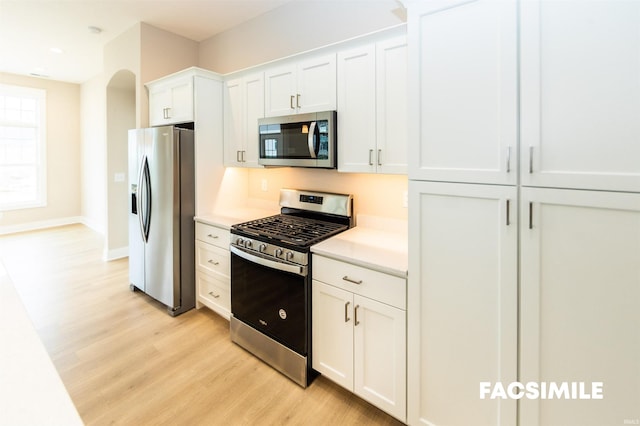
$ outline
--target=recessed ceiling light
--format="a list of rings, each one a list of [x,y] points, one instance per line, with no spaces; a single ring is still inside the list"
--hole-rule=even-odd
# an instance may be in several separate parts
[[[90,33],[95,34],[100,34],[102,31],[102,29],[96,26],[89,26],[88,29]]]
[[[48,50],[52,53],[58,54],[62,54],[63,52],[63,50],[59,48],[55,47],[53,47]]]

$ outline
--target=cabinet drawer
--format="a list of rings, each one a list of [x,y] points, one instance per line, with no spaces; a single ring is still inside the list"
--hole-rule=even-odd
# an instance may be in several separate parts
[[[201,241],[196,241],[196,262],[197,268],[211,273],[218,274],[224,277],[230,277],[230,254],[228,250],[209,244],[207,244]]]
[[[405,279],[344,262],[313,254],[313,279],[317,280],[378,301],[406,310],[406,283]]]
[[[206,224],[198,222],[196,222],[196,239],[226,249],[228,249],[230,242],[230,232],[229,230]]]
[[[230,310],[230,280],[226,278],[220,278],[198,271],[196,275],[196,282],[198,299],[208,307],[214,310],[224,316],[228,317]]]

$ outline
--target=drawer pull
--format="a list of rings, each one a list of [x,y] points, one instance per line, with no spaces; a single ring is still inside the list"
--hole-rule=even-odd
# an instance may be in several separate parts
[[[356,305],[354,309],[354,322],[355,326],[357,326],[361,323],[358,320],[358,308],[361,306],[357,305]]]
[[[212,260],[214,259],[209,259],[207,262],[215,266],[218,266],[219,264],[219,262],[217,261]]]
[[[219,236],[218,235],[208,234],[207,237],[215,239],[219,238]]]
[[[355,280],[347,276],[344,276],[342,279],[349,282],[360,285],[364,281],[360,280]]]
[[[216,298],[216,299],[220,297],[220,295],[219,294],[215,294],[212,292],[207,293],[214,298]]]
[[[351,320],[350,319],[348,316],[348,307],[350,303],[348,300],[345,304],[344,313],[344,319],[345,323]]]

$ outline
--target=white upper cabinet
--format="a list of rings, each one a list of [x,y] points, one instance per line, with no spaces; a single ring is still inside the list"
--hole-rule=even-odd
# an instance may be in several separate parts
[[[375,45],[374,44],[338,53],[338,105],[337,109],[338,119],[337,139],[338,143],[338,171],[371,173],[375,172],[376,127],[375,122],[376,117]]]
[[[371,44],[339,52],[337,61],[338,79],[338,170],[342,172],[407,174],[407,41],[405,35]]]
[[[376,94],[377,116],[376,124],[377,128],[377,169],[378,173],[399,174],[407,174],[407,152],[408,136],[407,132],[408,86],[407,79],[408,49],[406,35],[382,42],[376,44]]]
[[[517,177],[517,10],[515,1],[476,0],[472,1],[454,1],[412,2],[408,25],[416,29],[409,32],[410,62],[409,85],[411,89],[409,117],[410,128],[409,147],[409,179],[500,184],[516,184]]]
[[[522,1],[521,6],[521,161],[523,185],[607,190],[640,191],[640,49],[640,2],[630,1]]]
[[[151,126],[156,126],[174,124],[194,121],[194,96],[193,75],[177,75],[177,76],[164,79],[160,82],[149,84],[149,121]]]
[[[258,163],[259,150],[258,131],[258,119],[264,117],[264,82],[262,73],[254,73],[227,81],[225,85],[224,100],[224,166],[261,167]]]
[[[322,56],[308,59],[298,62],[278,66],[265,70],[265,116],[269,117],[332,110],[336,110],[336,58],[334,53]]]

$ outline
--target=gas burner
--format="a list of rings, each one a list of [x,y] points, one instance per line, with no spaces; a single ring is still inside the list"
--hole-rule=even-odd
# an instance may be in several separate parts
[[[324,221],[291,215],[281,214],[234,225],[234,229],[252,236],[266,238],[274,242],[278,241],[300,246],[310,246],[328,237],[348,229],[348,225]]]

